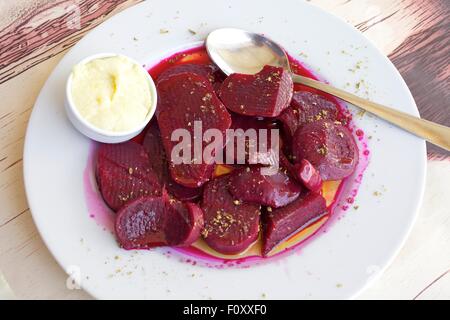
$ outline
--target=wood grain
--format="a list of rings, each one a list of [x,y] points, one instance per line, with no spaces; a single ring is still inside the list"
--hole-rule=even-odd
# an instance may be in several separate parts
[[[91,0],[81,0],[79,1],[58,1],[46,4],[11,23],[0,32],[0,80],[0,84],[5,82],[22,73],[32,67],[48,59],[72,46],[88,31],[103,21],[105,17],[110,16],[126,7],[141,1],[113,0],[105,0],[101,1]]]
[[[67,290],[66,285],[66,275],[53,259],[39,236],[33,223],[25,197],[22,172],[22,154],[25,131],[34,102],[45,80],[66,51],[80,39],[86,32],[116,13],[141,1],[135,0],[67,0],[63,1],[47,0],[0,1],[0,148],[0,268],[16,295],[21,298],[45,298],[84,299],[90,297],[81,290]],[[391,59],[400,71],[411,89],[423,117],[450,126],[449,103],[449,47],[450,0],[313,0],[311,2],[339,16],[359,29]],[[450,257],[447,253],[450,245],[450,212],[447,205],[450,176],[448,161],[430,161],[425,200],[419,219],[405,247],[392,265],[375,285],[364,293],[360,298],[394,298],[409,299],[450,298],[450,276],[444,272],[450,269]],[[448,157],[447,153],[430,147],[431,156]],[[79,4],[79,21],[73,8],[72,4]]]
[[[390,58],[399,70],[413,94],[422,116],[429,120],[450,126],[450,34],[450,2],[443,0],[436,0],[432,1],[416,1],[412,5],[424,12],[417,17],[416,24],[411,35],[389,55]],[[431,156],[439,157],[450,156],[449,152],[428,143],[428,151]]]

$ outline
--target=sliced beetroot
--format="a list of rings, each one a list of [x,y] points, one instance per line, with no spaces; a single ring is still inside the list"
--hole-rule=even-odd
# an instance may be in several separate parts
[[[143,143],[143,147],[147,153],[150,160],[150,165],[155,173],[158,175],[161,185],[165,185],[167,191],[177,199],[183,201],[191,201],[199,199],[203,191],[202,187],[194,188],[188,188],[177,183],[173,180],[168,171],[166,154],[163,147],[159,129],[156,123],[151,123],[147,130]]]
[[[303,185],[307,190],[314,192],[320,192],[322,188],[323,182],[321,178],[320,174],[314,167],[311,163],[305,159],[302,160],[301,163],[291,163],[283,153],[280,153],[280,167],[290,178],[295,180]]]
[[[220,88],[219,94],[220,98],[228,109],[239,114],[250,116],[275,117],[288,107],[292,97],[293,91],[293,83],[290,74],[282,68],[269,66],[265,66],[260,72],[254,75],[237,74],[233,74],[227,77]]]
[[[174,75],[177,75],[183,73],[192,73],[208,78],[216,71],[213,65],[198,64],[192,63],[188,63],[184,64],[181,64],[173,66],[165,70],[159,75],[157,79],[157,84],[169,78]]]
[[[133,171],[134,175],[141,176],[145,176],[149,170],[149,160],[147,155],[145,151],[141,145],[137,143],[132,141],[116,144],[100,144],[97,152],[97,156],[98,160],[107,159],[114,163],[119,167],[123,168],[127,170]]]
[[[200,234],[204,226],[204,219],[202,210],[195,204],[187,202],[185,203],[171,199],[169,202],[170,209],[166,213],[165,234],[168,246],[189,246],[200,238]]]
[[[199,75],[207,78],[215,89],[219,88],[225,78],[225,76],[217,66],[213,64],[203,64],[188,63],[184,64],[176,65],[167,69],[159,75],[157,79],[157,83],[159,83],[171,77],[171,76],[183,73],[191,73]]]
[[[260,212],[260,206],[243,202],[236,199],[228,192],[229,180],[229,176],[224,176],[215,179],[207,183],[204,190],[202,205],[205,221],[205,226],[202,232],[203,238],[208,245],[215,250],[223,254],[238,254],[246,249],[257,240],[259,234]]]
[[[322,180],[320,174],[308,160],[304,159],[299,163],[295,163],[294,167],[298,177],[299,181],[301,181],[306,188],[313,192],[319,192],[322,187]]]
[[[297,130],[294,136],[292,150],[295,162],[299,163],[303,159],[308,160],[320,173],[322,180],[339,180],[345,178],[353,173],[358,162],[358,149],[352,134],[346,127],[338,123],[329,121],[317,121],[305,125]]]
[[[274,174],[270,175],[263,175],[260,171],[264,168],[258,167],[246,167],[231,173],[229,191],[235,198],[243,201],[276,208],[284,206],[297,199],[301,191],[301,186],[297,183],[289,178],[289,176],[281,169]]]
[[[121,247],[128,250],[135,249],[142,249],[166,245],[166,237],[164,232],[165,222],[165,218],[167,211],[167,201],[162,197],[150,196],[137,199],[127,204],[117,213],[115,225],[116,236]]]
[[[278,118],[283,124],[283,128],[287,136],[291,138],[299,127],[307,123],[323,120],[336,120],[340,118],[339,113],[339,109],[337,105],[324,97],[314,93],[306,91],[294,92],[290,105]]]
[[[184,245],[189,245],[193,243],[199,239],[204,228],[204,214],[201,208],[196,204],[189,202],[184,203],[188,210],[191,229],[187,236],[183,242]]]
[[[279,157],[279,162],[280,166],[289,177],[298,181],[301,181],[298,179],[296,170],[294,164],[291,163],[283,152],[280,152]]]
[[[163,196],[149,196],[137,199],[126,204],[118,213],[116,218],[115,227],[116,234],[119,244],[125,249],[143,249],[161,246],[186,246],[190,245],[200,237],[200,233],[203,227],[203,214],[200,208],[194,204],[188,203],[183,203],[169,198],[165,193]]]
[[[97,155],[96,174],[100,191],[105,201],[110,208],[116,211],[129,201],[147,195],[161,195],[161,185],[158,178],[149,165],[149,160],[147,155],[142,146],[134,142],[130,141],[129,142],[118,144],[100,144]]]
[[[229,136],[226,147],[224,149],[224,161],[229,164],[261,164],[266,165],[272,163],[271,161],[274,156],[271,148],[279,148],[281,141],[278,141],[278,146],[276,145],[276,141],[271,141],[275,136],[273,133],[272,129],[278,130],[277,123],[272,119],[259,119],[255,117],[251,117],[234,114],[232,114],[232,123],[230,129],[233,129],[233,136]],[[232,153],[229,149],[233,148]],[[243,141],[243,146],[241,145]],[[250,153],[250,151],[255,151]]]
[[[149,164],[160,180],[161,184],[165,184],[166,177],[168,173],[167,170],[167,161],[164,149],[161,138],[161,135],[156,121],[152,121],[148,127],[143,141],[143,147],[148,156],[149,160]]]
[[[165,184],[168,192],[172,195],[179,200],[184,201],[194,201],[198,200],[201,196],[203,192],[203,187],[198,187],[194,188],[186,187],[175,182],[169,174],[167,177],[166,184]]]
[[[182,73],[172,76],[158,84],[158,90],[159,96],[157,116],[158,122],[165,151],[168,156],[172,154],[172,149],[180,142],[176,141],[171,141],[171,136],[175,129],[186,129],[191,135],[191,146],[193,146],[194,130],[194,121],[201,121],[203,132],[213,128],[221,131],[225,140],[225,130],[229,128],[231,124],[231,117],[227,110],[217,97],[209,81],[204,77],[196,74],[188,73]],[[193,148],[191,148],[191,163],[174,164],[171,158],[169,164],[170,173],[175,182],[187,187],[199,187],[209,180],[212,174],[214,167],[214,162],[205,163],[203,160],[201,164],[194,163],[194,157]],[[203,141],[203,151],[207,143]]]
[[[320,194],[314,193],[309,193],[299,197],[293,202],[282,208],[268,211],[263,220],[263,245],[262,252],[263,256],[267,256],[276,246],[293,235],[309,226],[327,214],[326,207],[326,201]]]

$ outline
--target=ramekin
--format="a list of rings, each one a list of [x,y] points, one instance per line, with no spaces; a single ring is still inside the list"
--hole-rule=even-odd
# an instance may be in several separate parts
[[[151,105],[148,114],[140,125],[128,131],[118,132],[104,130],[97,127],[90,123],[84,118],[81,115],[76,107],[72,97],[72,83],[73,73],[72,71],[66,83],[65,106],[66,112],[69,119],[75,128],[84,135],[93,140],[104,143],[120,143],[131,139],[141,133],[152,118],[156,110],[157,102],[157,93],[156,86],[152,78],[144,67],[132,58],[120,54],[110,53],[101,53],[86,57],[78,63],[81,64],[85,64],[95,59],[119,56],[127,59],[139,67],[143,70],[149,85],[151,96]]]

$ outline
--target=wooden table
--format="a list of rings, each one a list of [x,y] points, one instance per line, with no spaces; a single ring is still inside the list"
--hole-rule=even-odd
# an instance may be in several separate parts
[[[135,0],[28,0],[14,1],[0,1],[0,256],[0,269],[17,298],[90,299],[83,290],[68,290],[66,284],[67,276],[57,264],[42,241],[31,218],[24,191],[22,171],[22,154],[25,131],[34,102],[47,77],[68,49],[78,41],[87,31],[114,14],[141,1]],[[408,84],[424,118],[450,125],[449,99],[450,91],[450,2],[446,0],[312,0],[311,2],[339,16],[356,27],[374,42],[382,51],[388,55],[400,71]],[[397,298],[402,299],[450,299],[450,211],[447,198],[450,187],[450,171],[449,154],[429,145],[429,156],[427,185],[424,203],[418,220],[408,241],[395,261],[374,285],[361,295],[361,299]]]

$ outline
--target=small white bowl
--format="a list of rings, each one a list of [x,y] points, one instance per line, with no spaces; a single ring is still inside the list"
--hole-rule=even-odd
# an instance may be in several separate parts
[[[97,127],[88,122],[85,118],[82,117],[75,105],[72,98],[72,81],[73,73],[72,70],[66,84],[65,107],[68,118],[77,130],[93,140],[104,143],[120,143],[131,139],[141,133],[152,118],[156,110],[157,102],[157,93],[156,86],[152,78],[144,67],[135,60],[123,55],[111,53],[102,53],[90,56],[80,61],[79,64],[84,64],[96,59],[117,56],[123,57],[129,60],[141,68],[147,76],[149,84],[151,96],[151,105],[149,109],[149,112],[141,124],[137,127],[127,131],[120,132],[116,132],[104,130]]]

